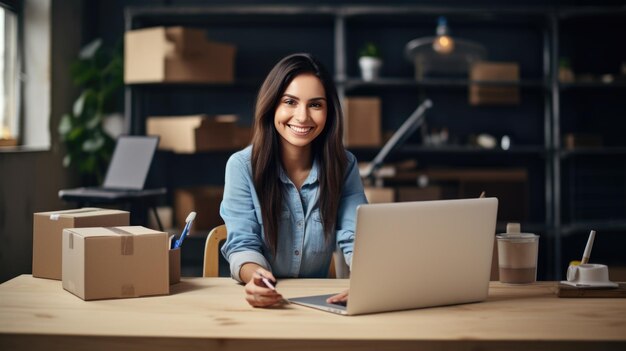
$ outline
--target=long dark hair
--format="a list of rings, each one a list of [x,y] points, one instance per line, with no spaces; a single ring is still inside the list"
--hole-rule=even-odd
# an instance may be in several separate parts
[[[273,67],[261,87],[256,101],[254,126],[252,144],[252,166],[253,180],[260,203],[265,241],[275,254],[277,249],[278,219],[282,204],[282,183],[278,180],[281,164],[278,133],[274,126],[275,111],[285,90],[294,78],[301,74],[312,74],[319,78],[325,90],[327,105],[327,117],[324,129],[312,143],[312,159],[318,159],[320,169],[318,173],[319,187],[318,198],[325,239],[327,243],[332,237],[334,231],[347,161],[342,139],[343,133],[343,116],[337,92],[332,78],[318,60],[308,53],[300,53],[285,57]]]

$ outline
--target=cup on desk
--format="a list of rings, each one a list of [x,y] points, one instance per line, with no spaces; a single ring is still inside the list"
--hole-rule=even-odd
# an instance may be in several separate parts
[[[538,249],[538,242],[539,236],[531,233],[517,233],[513,234],[510,233],[506,234],[500,234],[496,235],[498,247],[499,276],[501,282],[515,284],[526,284],[535,282],[536,278]]]

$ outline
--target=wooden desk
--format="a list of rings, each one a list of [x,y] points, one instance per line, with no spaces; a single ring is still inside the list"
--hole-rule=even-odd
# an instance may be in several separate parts
[[[139,350],[344,350],[348,349],[397,350],[605,350],[626,350],[626,299],[560,299],[556,297],[556,283],[541,283],[525,286],[514,286],[492,283],[488,302],[350,317],[340,316],[295,305],[280,308],[258,309],[249,307],[243,297],[243,288],[229,278],[188,278],[173,287],[171,296],[85,302],[63,290],[59,281],[38,279],[24,275],[0,285],[0,350]],[[348,280],[283,280],[278,287],[286,297],[337,292],[348,286]]]

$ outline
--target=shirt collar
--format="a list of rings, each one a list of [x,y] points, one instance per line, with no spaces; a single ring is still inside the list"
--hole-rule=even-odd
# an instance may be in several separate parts
[[[316,157],[313,162],[312,167],[309,174],[303,184],[303,186],[309,184],[313,184],[318,181],[318,175],[319,163],[317,157]],[[292,183],[291,181],[286,174],[281,164],[279,175],[280,180],[284,183],[287,184]]]

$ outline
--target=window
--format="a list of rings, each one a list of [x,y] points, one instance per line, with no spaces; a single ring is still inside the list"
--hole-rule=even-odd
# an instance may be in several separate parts
[[[16,145],[20,130],[19,131],[20,124],[19,97],[20,89],[19,82],[18,17],[14,8],[10,6],[0,3],[0,146],[11,146]]]

